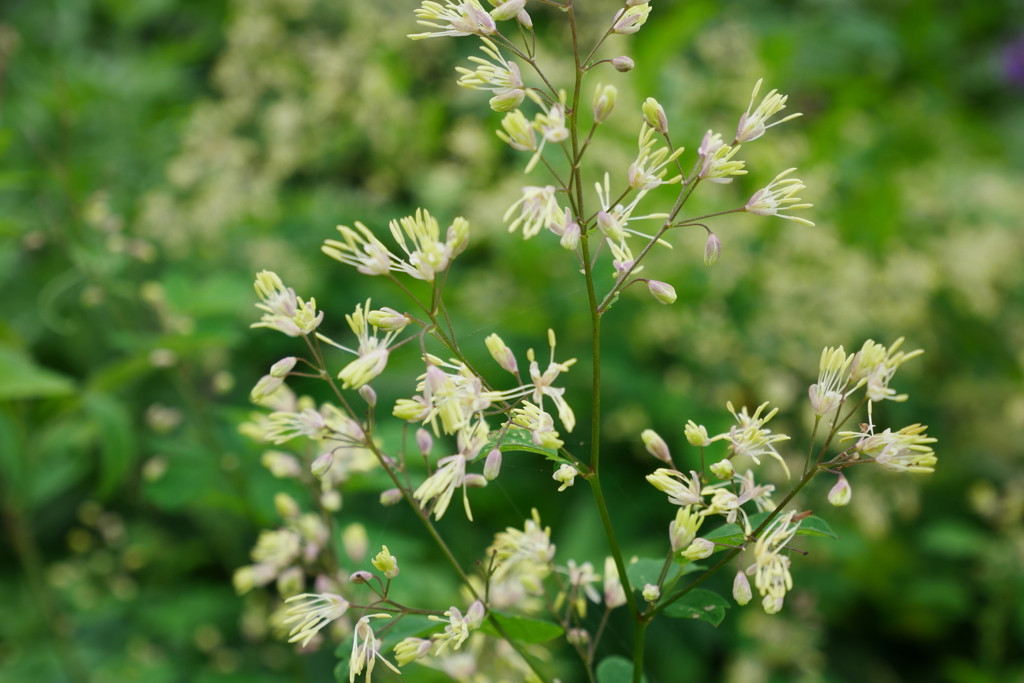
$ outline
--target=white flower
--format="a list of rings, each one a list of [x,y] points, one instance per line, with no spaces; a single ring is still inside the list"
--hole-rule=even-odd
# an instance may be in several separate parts
[[[901,336],[888,348],[867,339],[862,348],[855,356],[850,369],[851,381],[858,382],[865,379],[867,386],[867,396],[873,403],[887,399],[899,402],[908,399],[906,394],[898,394],[888,386],[896,371],[903,363],[922,354],[923,350],[919,349],[911,352],[898,351],[904,340]]]
[[[550,563],[555,553],[555,546],[550,543],[550,527],[542,528],[539,513],[534,508],[531,512],[531,519],[526,520],[523,531],[509,526],[504,532],[496,533],[494,542],[487,551],[487,557],[495,557],[495,567],[491,577],[492,585],[511,579],[520,583],[534,595],[543,591],[542,581],[550,572]]]
[[[606,557],[604,568],[604,580],[603,591],[605,604],[608,609],[612,609],[626,604],[627,598],[619,576],[617,567],[613,557]]]
[[[849,394],[842,393],[842,389],[846,386],[849,378],[848,371],[854,359],[854,355],[847,356],[842,346],[836,348],[828,347],[824,349],[820,360],[818,382],[809,386],[809,397],[815,415],[820,417],[830,413],[840,406],[843,401]]]
[[[709,466],[709,468],[716,477],[723,480],[731,480],[735,474],[735,470],[730,460],[724,459]]]
[[[929,437],[925,434],[926,426],[914,424],[893,433],[889,428],[875,435],[873,425],[862,425],[862,432],[841,432],[844,441],[854,438],[859,439],[854,449],[859,453],[873,458],[876,463],[891,471],[927,473],[933,472],[937,459],[930,444],[935,443],[936,439]]]
[[[670,503],[681,506],[698,505],[703,505],[700,480],[696,472],[692,470],[690,478],[678,471],[664,468],[659,468],[652,474],[646,476],[647,481],[660,491],[668,494]]]
[[[494,92],[494,96],[490,101],[491,108],[496,111],[508,112],[519,106],[525,97],[526,93],[518,66],[513,62],[505,61],[494,43],[486,38],[482,38],[484,44],[480,49],[495,62],[473,56],[468,59],[478,65],[474,71],[460,66],[455,69],[462,75],[457,84],[463,87]]]
[[[761,456],[768,455],[779,461],[789,478],[788,466],[776,450],[774,444],[783,441],[789,440],[789,436],[774,433],[763,427],[779,410],[775,408],[762,418],[761,413],[768,404],[767,402],[759,406],[753,416],[748,415],[746,406],[738,414],[733,407],[732,403],[728,402],[727,407],[739,424],[731,429],[729,433],[719,435],[713,440],[724,439],[729,442],[729,449],[734,456],[743,455],[750,457],[759,465]]]
[[[755,563],[751,568],[755,574],[755,584],[760,594],[766,598],[771,597],[771,602],[766,599],[763,603],[767,612],[774,613],[769,607],[777,611],[781,606],[781,602],[788,590],[792,589],[792,577],[789,570],[790,558],[780,553],[791,540],[800,526],[799,522],[792,522],[796,512],[789,512],[777,518],[762,534],[755,544],[754,551]]]
[[[561,448],[565,443],[559,439],[559,433],[555,430],[552,416],[529,401],[523,400],[520,407],[516,408],[512,411],[512,423],[531,432],[532,441],[538,446],[555,450]]]
[[[668,180],[664,180],[669,165],[675,162],[685,149],[681,147],[672,153],[667,146],[654,150],[656,143],[654,136],[656,131],[646,123],[642,123],[638,146],[639,150],[637,158],[630,166],[627,174],[630,187],[639,190],[650,190],[664,184],[673,184],[682,181],[682,175],[674,176]]]
[[[261,531],[256,545],[250,554],[254,562],[279,568],[284,568],[291,564],[299,555],[301,548],[301,540],[298,534],[288,529],[280,529],[275,531],[267,530]]]
[[[445,0],[445,5],[428,0],[423,0],[421,8],[413,10],[418,19],[417,23],[427,27],[441,29],[440,31],[408,35],[415,40],[436,37],[477,35],[484,36],[496,33],[496,25],[494,20],[482,7],[477,0],[468,0],[456,4],[450,0]]]
[[[561,492],[567,488],[573,486],[575,478],[579,473],[576,468],[568,464],[562,464],[558,470],[553,475],[553,479],[561,483],[561,485],[557,491]]]
[[[328,624],[344,615],[350,605],[342,596],[331,593],[321,594],[303,594],[288,598],[285,602],[289,604],[296,603],[287,610],[287,616],[283,621],[284,625],[299,622],[291,629],[289,642],[301,642],[302,647],[306,647],[316,634]]]
[[[788,98],[780,94],[774,89],[766,95],[759,106],[751,113],[755,99],[761,86],[763,79],[759,79],[754,87],[748,107],[740,119],[734,144],[747,142],[757,139],[765,133],[766,129],[798,117],[803,114],[795,113],[773,123],[766,125],[767,120],[785,108],[785,104]]]
[[[538,234],[542,229],[546,228],[557,234],[557,226],[561,225],[561,221],[563,213],[557,203],[554,186],[549,185],[544,187],[528,186],[522,188],[522,197],[509,207],[502,220],[508,221],[514,212],[516,208],[520,208],[520,215],[508,226],[509,233],[513,232],[522,224],[523,230],[523,239],[529,239]]]
[[[706,509],[702,510],[700,514],[704,516],[719,514],[724,516],[729,523],[734,523],[740,510],[740,504],[738,496],[725,488],[706,489],[705,493],[710,492],[712,496],[711,500],[708,504]]]
[[[449,618],[444,633],[436,634],[431,638],[439,643],[437,654],[440,655],[450,644],[453,650],[458,650],[468,637],[472,631],[478,629],[482,623],[486,611],[481,601],[477,600],[473,602],[464,616],[458,608],[453,606],[443,614]],[[435,616],[429,616],[430,620],[444,622],[443,618]]]
[[[254,285],[261,302],[255,306],[264,312],[260,321],[249,326],[252,328],[264,327],[277,330],[291,337],[307,335],[314,331],[321,323],[324,315],[322,311],[317,314],[315,300],[311,299],[307,302],[299,299],[291,288],[286,288],[280,278],[272,271],[261,271],[257,276]]]
[[[642,595],[646,602],[654,603],[657,602],[661,595],[660,588],[654,584],[648,583],[643,586]]]
[[[427,210],[417,209],[415,215],[391,221],[389,227],[395,240],[408,256],[408,263],[402,263],[403,269],[412,277],[430,282],[434,280],[436,273],[443,271],[447,268],[451,255],[451,247],[440,240],[440,230],[438,222]],[[407,246],[406,235],[411,243],[412,249]]]
[[[744,211],[758,215],[767,216],[772,216],[795,221],[808,226],[813,226],[814,222],[798,217],[780,213],[778,211],[811,208],[813,204],[800,203],[800,198],[794,196],[806,187],[800,180],[792,178],[785,178],[796,168],[791,168],[779,174],[770,184],[755,192],[744,207]]]
[[[396,558],[390,554],[386,545],[384,545],[381,552],[377,554],[371,562],[373,566],[384,574],[386,578],[391,579],[395,578],[400,572]]]
[[[463,455],[458,454],[438,460],[438,469],[419,486],[413,493],[413,497],[420,502],[421,508],[425,508],[430,501],[436,498],[433,509],[435,519],[441,519],[446,511],[456,489],[461,487],[463,491],[464,508],[468,519],[473,520],[465,485],[467,459]]]
[[[714,183],[732,183],[731,176],[747,174],[744,169],[745,161],[732,161],[732,157],[738,152],[740,146],[732,146],[724,144],[721,135],[708,130],[704,137],[698,152],[701,161],[698,177]]]
[[[383,663],[396,673],[401,674],[398,669],[379,653],[380,641],[376,639],[375,635],[369,624],[369,618],[391,618],[390,614],[370,614],[359,619],[353,633],[353,644],[349,666],[349,673],[350,683],[354,683],[358,675],[366,671],[366,683],[371,683],[371,677],[376,659],[380,659]]]
[[[358,272],[368,275],[387,275],[393,268],[392,261],[398,259],[373,234],[363,223],[355,221],[356,231],[347,226],[337,226],[343,241],[333,240],[326,240],[321,250],[327,255],[345,264],[355,266]]]
[[[673,551],[677,552],[692,543],[696,537],[697,532],[703,523],[705,517],[694,512],[692,506],[688,505],[678,510],[674,521],[670,523],[669,528],[670,545]]]
[[[399,666],[402,667],[410,663],[426,656],[429,652],[432,642],[426,639],[410,637],[402,640],[394,647],[395,656]]]
[[[695,561],[709,557],[714,551],[715,546],[713,542],[703,538],[695,538],[687,548],[680,553],[681,557],[689,561]]]
[[[598,84],[595,89],[593,101],[592,111],[595,123],[599,124],[606,120],[613,110],[617,99],[617,89],[611,85]]]
[[[624,10],[619,10],[615,17],[611,32],[617,34],[632,34],[637,32],[646,21],[651,10],[649,4],[646,3],[638,5],[632,6]]]
[[[531,123],[520,110],[516,109],[505,116],[502,120],[503,130],[496,131],[497,136],[504,142],[519,151],[538,151],[538,146],[535,132]],[[535,154],[525,171],[529,173],[540,157]]]
[[[542,375],[532,349],[528,350],[527,356],[530,363],[529,369],[533,387],[532,397],[534,402],[543,410],[543,399],[546,395],[555,403],[560,420],[568,432],[572,432],[575,425],[575,417],[571,408],[565,400],[563,396],[565,389],[552,386],[561,372],[567,372],[575,364],[577,359],[573,358],[557,364],[554,359],[556,342],[555,332],[549,328],[548,335],[550,350],[549,364]]]

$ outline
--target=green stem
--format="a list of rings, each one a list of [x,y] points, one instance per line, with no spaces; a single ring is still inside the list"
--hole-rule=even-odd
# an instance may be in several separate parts
[[[644,645],[646,628],[649,622],[646,620],[642,620],[637,623],[634,629],[633,660],[633,666],[632,683],[641,683],[643,675],[643,665],[645,648]]]

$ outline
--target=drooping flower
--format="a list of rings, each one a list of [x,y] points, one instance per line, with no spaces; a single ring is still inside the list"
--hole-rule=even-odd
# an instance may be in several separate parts
[[[755,192],[744,207],[744,211],[757,215],[770,216],[791,220],[810,226],[814,226],[813,222],[799,217],[779,213],[780,211],[810,208],[812,204],[802,203],[800,198],[794,196],[806,187],[799,179],[785,177],[797,169],[791,168],[776,176],[767,186]]]
[[[705,517],[695,512],[693,506],[687,505],[677,510],[675,520],[669,524],[669,532],[670,544],[673,551],[677,552],[691,544],[704,521]]]
[[[754,87],[747,110],[740,118],[734,144],[744,143],[757,139],[765,133],[766,129],[803,115],[799,113],[795,113],[771,124],[767,124],[768,120],[776,114],[786,108],[785,104],[788,97],[780,94],[774,89],[766,95],[755,111],[751,112],[754,102],[764,79],[759,79]]]
[[[703,505],[703,499],[701,493],[701,485],[699,477],[695,471],[691,471],[689,478],[684,474],[673,469],[659,468],[652,474],[646,476],[647,481],[660,491],[668,494],[669,503],[682,506],[695,505]]]
[[[937,459],[930,444],[935,443],[937,439],[926,436],[926,426],[916,424],[905,427],[896,432],[887,429],[880,433],[875,434],[873,424],[861,425],[862,432],[841,432],[842,440],[858,439],[854,448],[859,454],[874,458],[875,462],[889,470],[897,472],[909,472],[928,473],[933,472]]]
[[[847,356],[842,346],[837,348],[827,347],[823,350],[819,366],[819,375],[817,383],[811,385],[809,389],[810,402],[815,415],[821,417],[830,413],[839,407],[848,394],[842,391],[848,384],[849,376],[848,372],[855,356],[852,354]]]
[[[370,683],[375,660],[379,659],[387,666],[397,674],[401,674],[399,670],[380,653],[380,643],[369,624],[370,618],[391,618],[390,614],[370,614],[359,619],[353,633],[353,644],[349,666],[350,683],[355,683],[356,677],[365,670],[366,674],[366,683]]]
[[[293,289],[287,288],[276,274],[270,271],[261,271],[257,276],[254,285],[261,302],[255,306],[264,312],[259,322],[251,324],[251,328],[264,327],[277,330],[291,337],[296,337],[312,333],[322,322],[324,314],[316,311],[315,299],[311,299],[307,302],[299,299]]]
[[[541,526],[540,514],[534,508],[531,512],[531,518],[525,521],[523,531],[510,526],[504,531],[496,534],[493,544],[487,550],[487,557],[494,557],[495,565],[490,581],[498,583],[508,580],[515,580],[523,585],[530,592],[536,594],[543,590],[542,580],[550,573],[550,564],[555,552],[555,547],[550,540],[550,528]]]
[[[291,630],[289,634],[289,642],[300,642],[302,647],[306,647],[318,632],[333,621],[343,616],[349,607],[349,603],[342,596],[330,593],[314,594],[307,593],[288,598],[285,602],[291,606],[287,611],[287,616],[282,623],[287,624],[298,622]]]
[[[431,640],[420,638],[411,637],[402,640],[394,647],[395,657],[398,664],[401,667],[426,656],[429,652],[432,644]]]
[[[478,65],[474,71],[460,66],[455,69],[462,75],[457,84],[470,89],[493,91],[494,96],[489,103],[493,111],[508,112],[518,107],[525,98],[526,93],[519,68],[515,63],[505,60],[495,44],[489,38],[482,38],[484,45],[480,48],[492,61],[473,56],[468,59]]]
[[[771,614],[778,611],[787,592],[792,589],[793,582],[789,568],[791,563],[790,558],[781,554],[782,550],[792,540],[801,523],[793,521],[796,513],[791,511],[775,519],[756,541],[754,548],[755,563],[751,568],[755,575],[755,585],[763,599],[764,610]]]
[[[562,484],[557,491],[561,492],[567,488],[573,486],[575,478],[579,473],[577,469],[571,465],[567,464],[562,464],[558,470],[554,474],[552,478]]]
[[[870,340],[866,340],[860,351],[855,354],[850,368],[851,380],[855,382],[866,381],[868,397],[872,403],[888,399],[899,402],[907,400],[907,394],[899,394],[888,386],[899,367],[905,362],[922,354],[923,350],[919,349],[911,352],[898,351],[904,340],[902,336],[887,348]]]
[[[681,181],[683,176],[677,175],[665,181],[664,177],[668,171],[668,166],[676,161],[685,149],[681,147],[671,152],[666,145],[655,150],[657,141],[654,137],[655,129],[650,126],[646,122],[642,124],[638,145],[639,150],[636,160],[630,165],[627,175],[630,187],[637,190],[650,190],[665,184],[673,184]]]
[[[399,575],[399,569],[397,559],[388,550],[387,546],[383,545],[380,553],[377,554],[371,562],[373,566],[384,574],[387,579],[392,579]]]
[[[515,231],[521,224],[523,229],[522,233],[524,239],[529,239],[539,233],[542,229],[546,228],[557,234],[557,228],[561,223],[563,212],[557,202],[554,186],[549,185],[544,187],[530,186],[522,187],[522,197],[511,205],[504,215],[503,220],[508,221],[518,207],[521,213],[513,220],[508,229],[510,233]]]
[[[497,30],[494,19],[482,7],[477,0],[467,0],[457,3],[445,0],[445,5],[429,0],[424,0],[421,7],[414,11],[420,25],[441,30],[419,34],[410,34],[408,37],[414,40],[436,37],[477,35],[482,36],[493,35]]]
[[[768,455],[778,460],[786,472],[787,478],[790,473],[787,465],[773,444],[787,440],[791,437],[781,434],[772,434],[771,430],[763,427],[778,412],[777,408],[772,410],[765,416],[761,418],[762,411],[768,406],[767,402],[759,406],[753,416],[749,415],[745,406],[738,414],[735,410],[731,402],[727,402],[727,407],[739,424],[732,427],[730,432],[716,436],[714,440],[723,439],[729,441],[729,449],[734,456],[744,455],[753,459],[755,463],[760,464],[760,457]]]
[[[746,174],[744,161],[733,161],[732,157],[741,149],[739,145],[734,146],[726,145],[723,141],[721,135],[708,130],[704,137],[698,152],[701,161],[698,177],[714,183],[732,183],[732,176]]]
[[[464,616],[458,608],[453,606],[443,614],[448,618],[448,622],[443,633],[435,634],[432,638],[438,645],[437,654],[442,653],[448,646],[457,651],[469,636],[471,632],[479,628],[486,613],[483,603],[477,600],[472,603]],[[429,620],[444,622],[443,618],[431,615]]]
[[[448,507],[456,489],[462,488],[463,492],[464,507],[469,521],[473,520],[465,485],[467,459],[463,455],[457,454],[438,460],[438,469],[429,477],[414,491],[413,496],[424,508],[432,500],[436,499],[434,503],[433,512],[436,519],[441,519]]]

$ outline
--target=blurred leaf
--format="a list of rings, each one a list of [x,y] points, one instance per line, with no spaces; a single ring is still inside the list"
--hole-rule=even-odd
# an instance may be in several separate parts
[[[28,355],[9,346],[0,346],[0,400],[8,400],[29,399],[69,395],[74,392],[74,385],[71,379],[62,374],[37,365]]]
[[[31,507],[41,506],[77,483],[91,469],[87,454],[95,436],[95,427],[82,414],[53,422],[32,437],[33,447],[27,458],[23,485],[26,503]]]
[[[714,592],[706,589],[697,588],[692,590],[665,609],[664,613],[667,617],[697,619],[706,621],[716,627],[721,623],[725,616],[725,610],[731,606],[726,599]]]
[[[22,467],[20,447],[18,435],[14,420],[3,412],[0,412],[0,471],[6,480],[7,486],[20,487]]]
[[[944,520],[933,523],[923,531],[922,548],[932,553],[948,557],[972,557],[981,553],[990,542],[986,533],[963,522],[950,520]]]
[[[98,429],[97,436],[100,446],[101,466],[97,495],[102,498],[107,498],[123,483],[130,469],[136,453],[136,446],[129,412],[125,406],[110,395],[98,393],[87,393],[82,400],[86,411],[96,423]]]
[[[619,655],[615,655],[604,658],[596,668],[596,676],[598,683],[632,683],[633,662],[631,660]],[[645,674],[641,679],[646,683],[647,678]]]
[[[642,558],[627,566],[627,576],[632,587],[637,590],[642,590],[643,586],[648,583],[657,585],[665,560]],[[668,571],[665,580],[666,584],[680,576],[701,570],[703,566],[697,563],[689,562],[685,564],[680,564],[673,562]]]
[[[741,526],[735,524],[725,524],[703,535],[705,539],[728,545],[738,545],[743,543],[745,539]],[[796,535],[801,536],[822,537],[835,539],[839,538],[824,520],[813,515],[802,520]],[[749,519],[752,527],[756,529],[768,516],[768,512],[751,515]],[[722,546],[716,546],[715,552],[728,549]]]
[[[519,642],[531,644],[543,643],[561,636],[565,632],[562,627],[551,622],[509,615],[495,611],[490,612],[510,638]],[[481,630],[490,635],[501,637],[489,619],[484,621]]]
[[[539,454],[551,460],[561,463],[568,463],[569,461],[559,455],[555,450],[537,446],[532,441],[531,433],[527,430],[511,428],[507,430],[496,430],[489,433],[488,440],[477,457],[472,461],[475,462],[486,457],[489,452],[495,448],[500,448],[501,452],[521,451]]]

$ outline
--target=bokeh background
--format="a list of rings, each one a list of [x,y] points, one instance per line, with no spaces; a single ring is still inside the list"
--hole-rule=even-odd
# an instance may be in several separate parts
[[[483,95],[455,87],[454,67],[477,48],[472,40],[410,42],[412,0],[8,0],[0,5],[0,492],[4,525],[0,545],[0,682],[274,683],[333,680],[333,648],[299,656],[265,625],[273,594],[236,596],[229,581],[261,529],[278,525],[271,498],[283,485],[259,464],[261,449],[236,431],[249,412],[248,390],[270,363],[297,350],[285,337],[247,327],[255,318],[252,275],[269,268],[327,311],[327,332],[343,330],[343,314],[370,294],[378,305],[402,306],[400,294],[320,255],[318,247],[338,223],[375,225],[424,205],[445,221],[461,213],[474,224],[473,243],[454,265],[448,287],[462,344],[483,360],[483,336],[497,330],[516,350],[543,346],[546,327],[557,329],[561,351],[583,360],[570,375],[569,398],[580,414],[587,398],[587,322],[581,279],[549,234],[525,243],[504,231],[500,216],[518,193],[524,159],[501,145]],[[683,462],[695,462],[680,429],[690,417],[719,432],[728,424],[725,402],[778,404],[777,428],[805,444],[810,421],[805,396],[822,346],[896,339],[927,352],[900,372],[894,385],[912,400],[880,409],[882,424],[923,422],[938,439],[939,470],[923,478],[855,470],[851,507],[829,509],[822,483],[801,502],[829,521],[842,540],[814,542],[796,563],[796,590],[779,617],[734,607],[722,627],[665,620],[649,630],[649,679],[659,682],[1024,682],[1024,132],[1024,6],[1017,0],[964,3],[929,0],[656,0],[650,21],[636,37],[611,41],[606,55],[629,54],[639,65],[632,74],[600,73],[621,90],[618,108],[593,152],[594,169],[623,174],[634,152],[641,99],[656,95],[669,113],[674,138],[694,151],[705,129],[731,130],[757,77],[789,94],[791,109],[805,114],[743,149],[751,175],[695,194],[694,213],[734,206],[784,168],[799,166],[816,227],[748,216],[726,217],[713,225],[726,246],[717,266],[701,264],[701,235],[682,235],[648,264],[649,275],[675,285],[680,301],[664,308],[639,291],[628,292],[606,317],[606,479],[613,516],[630,554],[662,556],[671,508],[642,479],[654,466],[636,436],[647,426],[661,431]],[[477,520],[471,527],[454,512],[441,522],[466,565],[481,555],[492,533],[540,509],[564,558],[602,560],[601,533],[585,485],[555,497],[541,485],[551,468],[526,454],[508,454],[501,479],[473,496]],[[433,607],[450,605],[457,588],[405,509],[380,509],[371,485],[347,494],[339,521],[365,523],[373,543],[387,542]],[[376,386],[384,404],[411,393],[417,358],[397,354]],[[546,54],[565,50],[564,24],[537,6],[534,13]],[[580,0],[587,32],[596,34],[616,3]],[[603,652],[629,654],[627,625],[614,620]],[[446,680],[420,671],[413,680]]]

